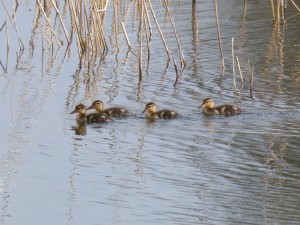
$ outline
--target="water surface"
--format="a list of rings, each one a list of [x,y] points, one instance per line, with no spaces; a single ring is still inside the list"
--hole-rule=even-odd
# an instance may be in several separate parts
[[[113,10],[112,5],[107,12],[105,31],[109,50],[104,60],[96,63],[94,69],[83,66],[80,71],[75,41],[67,54],[64,46],[53,52],[50,47],[42,51],[41,29],[34,27],[36,5],[30,1],[22,1],[17,11],[17,25],[25,47],[21,59],[16,60],[17,45],[11,45],[7,62],[5,50],[1,47],[1,62],[7,70],[0,69],[1,136],[0,167],[0,224],[138,224],[300,224],[300,218],[300,172],[299,151],[300,142],[299,77],[299,39],[300,29],[298,16],[291,18],[284,29],[278,30],[273,24],[269,2],[249,1],[244,16],[242,1],[219,1],[219,14],[223,48],[226,65],[224,76],[220,81],[221,66],[213,1],[201,1],[194,5],[187,1],[169,1],[187,66],[179,76],[178,84],[174,87],[176,75],[172,60],[168,66],[166,54],[154,22],[149,64],[144,56],[143,79],[139,86],[137,53],[138,49],[138,22],[134,16],[126,22],[127,31],[133,46],[133,52],[129,52],[123,34],[116,35],[112,26]],[[85,135],[77,135],[73,128],[76,124],[74,116],[69,114],[78,103],[90,104],[95,99],[100,99],[108,106],[124,106],[134,114],[127,119],[117,119],[110,124],[90,125],[81,129]],[[217,104],[230,103],[247,110],[243,114],[232,117],[209,117],[202,115],[198,107],[205,97],[212,97]],[[163,5],[152,2],[171,53],[180,69],[177,43]],[[168,108],[178,111],[182,116],[175,120],[148,122],[141,112],[148,101],[155,101],[159,109]],[[231,52],[232,36],[235,41],[235,52],[241,64],[245,82],[239,94],[234,93]],[[249,92],[248,59],[254,66],[253,97]],[[296,12],[289,4],[286,13],[290,16]],[[10,30],[11,41],[17,44],[15,34]],[[240,80],[237,77],[237,87],[241,89]],[[5,14],[1,13],[0,22],[5,19]],[[117,36],[120,41],[118,46],[115,40]]]

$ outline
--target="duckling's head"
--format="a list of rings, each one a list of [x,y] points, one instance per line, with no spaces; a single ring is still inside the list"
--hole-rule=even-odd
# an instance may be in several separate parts
[[[87,108],[88,110],[91,109],[95,109],[99,112],[103,111],[103,102],[101,100],[97,100],[93,102],[91,106]]]
[[[145,109],[144,108],[143,113],[146,111],[149,113],[155,113],[156,111],[156,107],[155,103],[151,102],[149,102],[148,104],[147,102]]]
[[[77,105],[74,110],[74,111],[71,112],[71,114],[77,113],[81,115],[85,115],[86,113],[86,107],[82,104]]]
[[[214,107],[214,103],[212,99],[210,98],[205,98],[203,101],[202,105],[200,107],[204,108],[211,109]]]

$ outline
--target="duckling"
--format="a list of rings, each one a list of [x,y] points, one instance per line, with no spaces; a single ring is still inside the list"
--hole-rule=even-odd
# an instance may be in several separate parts
[[[71,114],[78,113],[76,120],[81,123],[97,123],[110,122],[111,120],[106,114],[100,113],[93,113],[86,115],[86,107],[82,104],[80,104],[76,106],[74,111],[71,112]]]
[[[156,118],[165,119],[171,119],[176,118],[179,114],[177,112],[170,110],[163,110],[157,111],[155,103],[151,102],[149,102],[146,106],[144,110],[143,109],[143,114],[145,111],[147,112],[146,117],[150,119],[158,119]]]
[[[215,107],[214,108],[214,103],[212,99],[210,98],[205,98],[203,101],[202,105],[198,108],[203,108],[202,112],[207,115],[230,115],[239,114],[243,111],[241,109],[235,106],[229,105],[223,105]]]
[[[99,100],[97,100],[93,102],[91,106],[87,108],[88,110],[91,109],[96,109],[95,113],[102,113],[108,115],[106,116],[119,117],[124,117],[129,115],[129,111],[123,108],[116,107],[112,107],[107,109],[104,109],[103,104],[103,102]]]

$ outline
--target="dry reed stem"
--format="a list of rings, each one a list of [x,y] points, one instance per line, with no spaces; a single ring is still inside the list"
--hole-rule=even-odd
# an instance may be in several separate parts
[[[175,61],[174,57],[173,56],[173,61],[176,74],[176,79],[173,86],[175,87],[178,83],[179,77],[179,75],[176,62]]]
[[[123,22],[121,20],[120,24],[121,22],[121,26],[126,40],[127,44],[129,48],[130,50],[131,48],[131,47],[129,39],[127,35],[127,33]]]
[[[94,10],[92,10],[91,13],[91,24],[92,22],[91,27],[92,25],[91,29],[95,32],[91,33],[90,31],[89,40],[90,38],[90,43],[92,50],[92,54],[91,58],[93,58],[95,54],[96,56],[97,54],[97,43],[101,41],[102,40],[98,40],[97,30],[95,22],[96,18],[96,16],[94,12]],[[85,6],[87,12],[87,8],[86,3],[85,1]],[[91,1],[91,3],[91,9],[93,6]],[[93,39],[92,37],[93,34]]]
[[[37,0],[38,4],[39,4],[40,8],[41,9],[48,24],[50,28],[52,33],[56,40],[59,47],[60,49],[61,45],[60,41],[55,33],[55,32],[51,24],[50,20],[47,16],[44,10],[44,9],[41,4],[40,0]]]
[[[242,19],[243,17],[243,22],[245,22],[246,11],[247,7],[247,0],[244,0],[244,7],[243,12],[243,16]],[[271,0],[271,1],[272,1],[273,0]]]
[[[94,51],[93,47],[93,43],[91,37],[93,34],[94,33],[90,31],[91,25],[88,18],[88,9],[87,5],[86,0],[85,0],[83,4],[83,8],[84,16],[83,16],[85,27],[84,26],[85,36],[85,40],[88,46],[88,43],[92,50],[92,55]]]
[[[19,35],[19,34],[16,24],[14,23],[13,22],[11,18],[5,5],[4,4],[3,0],[1,0],[3,6],[10,21],[17,35],[18,40],[20,49],[20,53],[23,53],[24,49],[24,46],[22,41]]]
[[[9,36],[8,29],[6,23],[6,19],[5,21],[0,29],[0,33],[5,26],[6,34],[6,51],[7,49],[6,54],[6,66],[4,66],[0,58],[0,64],[2,68],[5,71],[3,72],[7,72],[8,61],[9,49]]]
[[[298,11],[300,12],[300,8],[297,6],[293,0],[290,0]]]
[[[254,61],[252,64],[251,74],[250,81],[250,93],[253,98],[253,79],[254,65]]]
[[[97,42],[96,43],[97,37],[96,35],[92,35],[95,33],[89,32],[87,35],[87,32],[88,28],[92,28],[90,27],[93,26],[94,31],[95,29],[95,27],[93,23],[93,13],[90,15],[92,19],[92,25],[89,22],[88,15],[88,9],[87,5],[86,0],[84,2],[84,15],[85,15],[84,19],[87,26],[85,34],[86,34],[86,39],[90,46],[91,50],[91,56],[90,54],[91,59],[91,61],[94,57],[96,50],[96,46],[95,46]],[[94,38],[91,37],[93,36]]]
[[[273,1],[275,0],[269,0],[271,1],[271,5],[272,13],[273,21],[275,21],[275,15],[274,2]]]
[[[68,42],[68,44],[70,44],[70,40],[66,30],[65,26],[63,22],[63,20],[60,14],[59,10],[56,5],[56,3],[52,0],[51,1],[51,2],[56,11],[58,15],[62,26],[66,37]]]
[[[6,28],[6,36],[7,42],[6,40],[7,44],[7,57],[8,59],[9,49],[10,49],[9,44],[10,43],[9,39],[10,41],[9,36],[7,25],[5,26]],[[6,21],[5,22],[6,24]]]
[[[250,63],[248,58],[248,70],[250,81],[250,96],[252,99],[253,95],[253,77],[254,65],[254,61],[252,64],[252,68],[250,67]]]
[[[281,9],[282,19],[282,23],[285,23],[285,13],[283,0],[281,0]]]
[[[175,26],[173,18],[168,6],[167,2],[164,0],[164,2],[168,15],[170,19],[174,34],[175,34],[176,39],[180,54],[181,65],[184,69],[186,66],[186,61],[183,54],[179,40],[177,32]]]
[[[118,41],[119,35],[118,36],[119,32],[119,25],[118,27],[119,23],[116,21],[120,21],[118,19],[119,10],[118,9],[118,4],[119,6],[118,0],[114,0],[114,16],[115,30],[116,44],[119,51],[119,39]]]
[[[77,31],[77,24],[75,16],[73,10],[73,5],[71,4],[70,3],[71,0],[68,0],[69,4],[68,3],[70,12],[71,15],[71,19],[72,27],[71,33],[73,33],[73,29],[76,29]],[[75,32],[76,36],[77,43],[77,47],[79,58],[83,57],[82,56],[81,45],[80,46],[79,36],[78,32]]]
[[[7,53],[9,52],[9,38],[8,29],[6,23],[6,19],[5,21],[0,29],[0,33],[5,26],[6,34],[6,41],[7,47],[6,45]]]
[[[102,57],[106,55],[108,50],[104,34],[104,20],[106,11],[99,13],[95,10],[93,10],[95,15],[96,15],[98,25],[96,26],[100,29],[98,29],[98,34],[100,37],[101,42],[99,46],[100,50],[101,48],[103,49],[102,53]],[[96,6],[96,1],[94,1],[94,2]],[[102,3],[103,5],[103,0]],[[106,3],[106,5],[105,8],[107,5]]]
[[[108,7],[109,0],[106,0],[106,3],[104,8],[103,9],[99,9],[96,11],[101,12],[102,12],[107,10],[107,5]],[[102,2],[103,4],[103,1]]]
[[[0,33],[1,32],[3,28],[4,28],[6,24],[6,19],[0,29]]]
[[[222,73],[221,76],[222,74],[221,78],[223,76],[225,65],[225,63],[223,55],[222,47],[221,36],[219,23],[218,12],[217,0],[214,0],[215,6],[216,21],[217,25],[218,36],[219,44],[220,53],[222,62]]]
[[[78,14],[75,9],[73,2],[73,0],[68,0],[69,4],[70,11],[71,15],[71,19],[73,20],[73,23],[72,23],[75,27],[77,39],[78,50],[79,54],[79,58],[82,58],[83,54],[85,53],[86,47],[83,39],[82,36],[79,23],[77,14]]]
[[[166,51],[168,57],[168,61],[170,61],[171,57],[170,59],[170,54],[165,40],[161,30],[158,22],[155,15],[151,2],[151,0],[148,0],[148,3],[152,14],[155,22],[160,34],[162,40]]]
[[[143,31],[141,30],[143,30],[143,26],[144,8],[143,3],[144,5],[144,0],[141,0],[139,5],[140,15],[140,31],[139,29],[140,37],[140,41],[139,58],[139,81],[143,80],[142,79],[142,40],[143,34],[142,36]]]
[[[232,37],[232,60],[233,74],[234,88],[234,92],[236,92],[236,77],[235,68],[235,64],[234,49],[234,37]]]
[[[93,27],[94,35],[94,43],[91,41],[93,55],[97,55],[98,49],[98,45],[103,46],[105,47],[105,43],[104,45],[103,40],[101,29],[102,25],[101,23],[101,19],[99,14],[98,7],[97,3],[94,1],[92,1],[90,2],[91,6],[91,14]],[[104,12],[106,11],[102,11],[100,12]]]
[[[148,11],[145,2],[144,4],[144,9],[147,20],[149,31],[149,35],[150,33],[149,38],[149,42],[151,42],[152,36],[152,28],[150,19]]]
[[[148,55],[147,53],[148,57],[147,62],[147,68],[148,68],[150,60],[150,43],[149,39],[151,38],[148,38],[147,26],[146,21],[147,19],[145,13],[144,14],[144,27],[145,37],[147,44]]]
[[[236,59],[239,71],[241,82],[242,87],[244,83],[242,72],[240,65],[239,59],[237,55],[236,58]]]
[[[277,20],[278,30],[280,26],[280,0],[277,0]]]
[[[92,26],[93,30],[94,38],[93,37],[94,42],[91,41],[92,50],[93,54],[97,55],[98,49],[98,45],[103,46],[103,42],[101,28],[101,20],[99,17],[98,10],[98,6],[95,1],[91,1],[90,4],[91,4],[91,8]]]
[[[196,41],[197,51],[199,48],[199,33],[198,30],[199,32],[198,25],[198,19],[196,22]]]

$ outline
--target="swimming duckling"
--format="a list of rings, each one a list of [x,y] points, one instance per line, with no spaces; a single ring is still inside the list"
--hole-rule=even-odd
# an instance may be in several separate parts
[[[124,117],[129,115],[129,111],[123,108],[116,107],[112,107],[107,109],[104,109],[103,104],[103,102],[99,100],[97,100],[93,102],[91,106],[87,108],[88,110],[91,109],[96,109],[95,113],[103,113],[107,115],[107,116],[118,117]]]
[[[86,107],[82,104],[80,104],[76,106],[74,111],[71,112],[71,114],[76,113],[78,113],[76,120],[81,123],[97,123],[110,122],[111,120],[106,114],[100,113],[93,113],[86,115]]]
[[[143,114],[145,111],[147,112],[146,117],[150,119],[155,119],[159,118],[164,119],[172,119],[178,116],[179,114],[177,112],[170,110],[164,110],[156,111],[156,107],[155,103],[151,102],[149,102],[146,106],[144,110],[143,109]]]
[[[235,106],[229,105],[223,105],[215,107],[214,108],[214,103],[212,99],[210,98],[205,98],[203,101],[202,105],[198,108],[202,107],[203,108],[202,112],[207,115],[229,115],[240,114],[242,110],[239,108]]]

